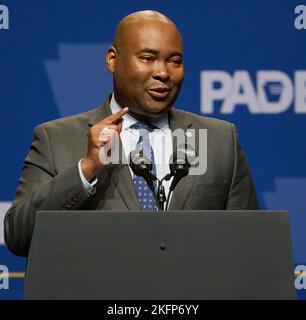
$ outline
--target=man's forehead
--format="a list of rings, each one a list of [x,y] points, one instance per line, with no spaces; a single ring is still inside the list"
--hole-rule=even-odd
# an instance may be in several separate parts
[[[166,50],[182,51],[182,41],[181,36],[175,25],[169,22],[153,21],[136,21],[129,24],[122,32],[117,42],[121,47],[130,48],[134,50],[146,50],[144,49],[160,50],[163,48]]]

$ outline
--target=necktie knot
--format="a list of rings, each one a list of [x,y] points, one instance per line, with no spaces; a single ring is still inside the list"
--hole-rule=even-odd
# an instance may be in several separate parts
[[[137,129],[143,131],[151,132],[155,129],[157,129],[157,127],[153,124],[149,122],[144,121],[140,121],[138,122],[137,122],[130,127],[133,129]]]

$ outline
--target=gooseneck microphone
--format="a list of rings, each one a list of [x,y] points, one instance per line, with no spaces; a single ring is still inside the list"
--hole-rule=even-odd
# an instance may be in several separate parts
[[[181,148],[176,150],[173,154],[172,160],[171,160],[169,165],[170,169],[170,172],[173,177],[173,181],[172,182],[169,190],[172,192],[177,185],[179,181],[189,173],[190,164],[188,160],[188,156],[187,151]]]
[[[177,148],[173,153],[172,157],[171,157],[169,166],[170,168],[170,174],[166,176],[166,180],[170,180],[171,176],[173,179],[169,189],[169,191],[166,202],[166,210],[168,210],[168,207],[171,194],[181,179],[189,174],[189,170],[191,166],[190,162],[190,158],[191,159],[195,158],[195,153],[192,149],[191,147],[184,145],[182,146],[177,147]]]
[[[154,181],[158,180],[159,184],[158,191],[160,191],[160,182],[155,175],[151,172],[153,167],[153,166],[150,160],[143,154],[143,150],[139,151],[135,150],[130,153],[129,158],[129,164],[134,174],[138,176],[143,177],[149,187],[153,193],[158,210],[163,210],[163,206],[160,205],[160,202],[163,198],[158,195],[157,197],[156,194],[154,186]]]
[[[140,176],[144,178],[146,182],[150,185],[152,184],[154,190],[153,182],[157,179],[155,175],[151,172],[153,166],[149,159],[143,154],[143,150],[137,151],[135,150],[130,153],[129,158],[129,163],[132,170],[137,176]]]

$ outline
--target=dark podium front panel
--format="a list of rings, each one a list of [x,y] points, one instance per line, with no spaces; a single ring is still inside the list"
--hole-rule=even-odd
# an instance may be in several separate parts
[[[172,211],[161,213],[97,211],[41,211],[37,214],[26,274],[25,299],[198,299],[295,299],[294,278],[288,212],[248,211]]]

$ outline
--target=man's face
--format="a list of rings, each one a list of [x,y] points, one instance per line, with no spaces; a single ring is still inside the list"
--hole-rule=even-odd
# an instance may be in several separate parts
[[[108,52],[108,56],[113,54],[113,59],[109,59],[108,68],[113,73],[115,98],[121,107],[129,107],[129,113],[138,119],[153,120],[163,117],[170,109],[178,96],[184,76],[184,72],[182,56],[182,41],[179,33],[173,24],[159,21],[136,22],[126,28],[122,36],[123,40],[119,42],[118,48]]]

